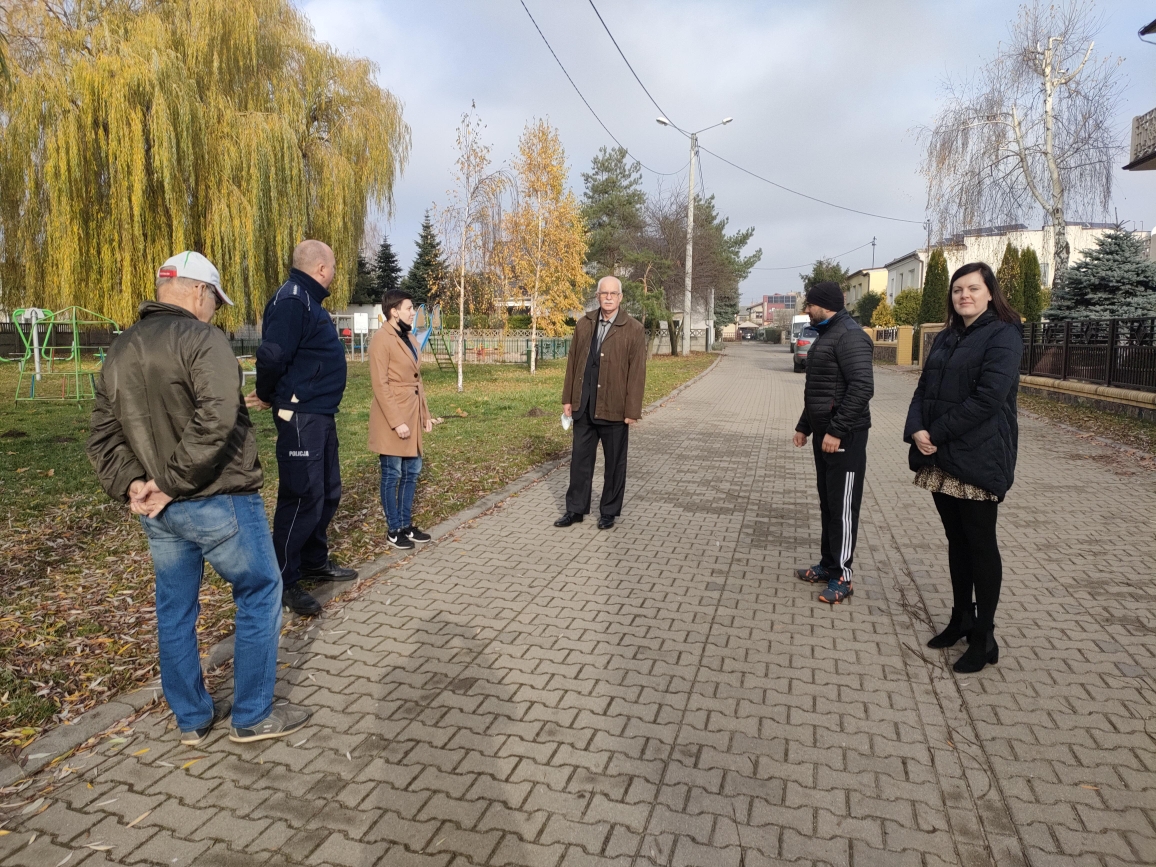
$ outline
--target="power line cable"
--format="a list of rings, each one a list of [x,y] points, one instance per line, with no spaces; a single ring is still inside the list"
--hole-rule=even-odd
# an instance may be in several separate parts
[[[924,221],[915,221],[872,213],[844,206],[815,197],[790,188],[769,179],[736,164],[700,145],[701,149],[738,170],[789,193],[841,210],[886,220],[920,225],[924,225]],[[636,72],[592,0],[588,1],[625,64],[650,101],[669,122],[669,116],[656,101]],[[671,122],[672,126],[685,134],[684,130]]]
[[[804,264],[792,266],[772,267],[755,267],[751,270],[775,271],[792,270],[800,268],[804,268],[814,264],[812,261]],[[835,260],[837,260],[845,256],[869,246],[873,243],[873,240],[853,249],[829,258]]]
[[[879,219],[916,225],[925,226],[927,221],[917,221],[874,213],[848,207],[812,196],[778,183],[741,166],[700,145],[700,150],[705,151],[721,161],[746,174],[784,191],[821,204],[842,210]]]
[[[592,0],[588,0],[589,3],[612,42],[631,73],[650,101],[658,110],[660,114],[668,120],[670,116],[667,113],[656,101],[644,84],[625,55],[611,31]]]
[[[518,0],[553,57],[575,91],[599,124],[615,143],[620,147],[643,168],[655,175],[666,176],[680,174],[686,168],[671,172],[660,172],[649,167],[629,151],[602,120],[578,87],[547,39],[523,0]]]

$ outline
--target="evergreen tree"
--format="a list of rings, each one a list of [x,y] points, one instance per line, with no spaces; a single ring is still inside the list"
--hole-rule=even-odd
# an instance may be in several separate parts
[[[1023,304],[1022,308],[1017,308],[1027,322],[1039,322],[1044,305],[1044,296],[1041,284],[1041,271],[1039,259],[1034,249],[1030,247],[1025,247],[1021,254],[1020,269]]]
[[[428,302],[446,277],[446,268],[440,243],[433,228],[429,211],[424,217],[419,237],[416,243],[417,253],[408,272],[399,287],[412,296],[416,305]]]
[[[357,257],[357,270],[349,301],[351,305],[377,304],[380,300],[380,295],[375,300],[374,293],[374,274],[369,264],[363,255],[359,253]]]
[[[1148,259],[1144,243],[1134,235],[1116,227],[1097,239],[1095,249],[1088,251],[1080,262],[1068,270],[1065,285],[1053,298],[1047,315],[1049,319],[1096,319],[1156,316],[1156,263]]]
[[[919,320],[922,301],[922,291],[912,287],[903,290],[896,296],[893,308],[894,317],[897,324],[914,326],[920,324]]]
[[[882,294],[868,291],[858,301],[854,313],[854,317],[860,324],[865,325],[871,324],[874,312],[881,302],[885,301],[885,297]]]
[[[820,282],[830,281],[838,283],[845,293],[847,289],[847,280],[850,275],[839,263],[832,259],[819,259],[814,262],[812,270],[809,274],[799,274],[803,282],[803,288],[804,294],[815,285]]]
[[[373,271],[373,303],[377,304],[381,302],[385,294],[400,287],[402,269],[396,255],[392,249],[387,237],[382,240],[375,257]]]
[[[1005,297],[1013,309],[1022,313],[1023,303],[1023,293],[1020,266],[1021,252],[1009,242],[1006,245],[1003,257],[996,274],[997,279]]]
[[[897,324],[891,306],[888,302],[885,297],[880,297],[880,301],[876,306],[872,314],[871,321],[871,325],[879,327],[892,327]]]
[[[588,228],[586,262],[597,277],[612,274],[622,265],[629,254],[637,248],[644,223],[643,214],[645,195],[642,189],[641,166],[636,162],[627,162],[628,154],[622,146],[608,149],[603,145],[592,161],[591,171],[582,174],[585,185],[582,204],[582,215]]]
[[[942,322],[946,320],[947,303],[950,290],[949,282],[950,278],[947,268],[946,258],[942,250],[937,248],[930,256],[926,272],[919,317],[919,324],[930,322]]]

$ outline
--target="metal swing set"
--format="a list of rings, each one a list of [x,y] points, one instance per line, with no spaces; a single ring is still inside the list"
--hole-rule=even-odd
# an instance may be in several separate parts
[[[107,349],[121,329],[115,321],[78,306],[72,306],[56,312],[38,308],[24,308],[13,311],[12,319],[23,348],[23,355],[14,360],[20,367],[15,397],[16,401],[37,400],[78,402],[95,399],[96,377],[100,371]]]

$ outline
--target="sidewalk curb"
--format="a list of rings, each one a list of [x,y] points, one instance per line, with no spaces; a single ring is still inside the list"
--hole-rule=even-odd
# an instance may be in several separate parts
[[[59,758],[63,757],[115,723],[139,711],[162,694],[159,679],[98,706],[49,731],[23,749],[16,761],[0,755],[0,787],[7,787],[32,776]],[[552,473],[569,462],[569,454],[535,466],[502,488],[480,499],[472,505],[453,514],[427,531],[435,540],[401,559],[389,552],[357,567],[358,577],[353,586],[378,576],[392,566],[407,562],[413,557],[440,544],[454,532]],[[230,635],[210,647],[201,661],[204,671],[215,668],[233,659],[234,636]],[[644,415],[652,413],[713,371],[723,358],[722,352],[708,368],[643,409]],[[350,583],[331,582],[312,591],[312,595],[323,605],[350,589]],[[301,618],[289,613],[285,618],[286,624]]]

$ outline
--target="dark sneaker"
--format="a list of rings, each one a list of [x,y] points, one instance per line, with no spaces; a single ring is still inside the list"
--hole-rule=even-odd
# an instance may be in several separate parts
[[[823,566],[817,564],[810,567],[796,569],[796,575],[800,580],[811,583],[825,583],[829,581],[829,575],[827,571]]]
[[[351,568],[338,566],[330,557],[323,565],[312,567],[301,566],[300,574],[302,579],[325,581],[346,581],[355,580],[358,576],[357,570]]]
[[[313,715],[313,711],[282,701],[275,704],[269,715],[261,722],[251,727],[244,728],[233,726],[229,738],[233,742],[246,743],[286,736],[299,730],[307,724]]]
[[[407,536],[403,530],[393,531],[388,532],[387,537],[388,544],[395,548],[403,550],[411,550],[415,548],[414,542]]]
[[[311,616],[317,614],[322,610],[322,605],[308,592],[297,583],[283,589],[282,605],[300,616]]]
[[[208,735],[216,724],[229,716],[231,712],[232,704],[229,699],[214,700],[213,718],[205,725],[190,731],[181,730],[180,742],[187,746],[195,746],[200,744]]]
[[[417,543],[426,543],[432,541],[432,536],[416,527],[411,525],[402,532],[411,541]]]
[[[830,579],[827,588],[819,593],[818,597],[819,601],[832,605],[839,604],[849,597],[853,595],[853,587],[851,581],[842,581],[838,579]]]

